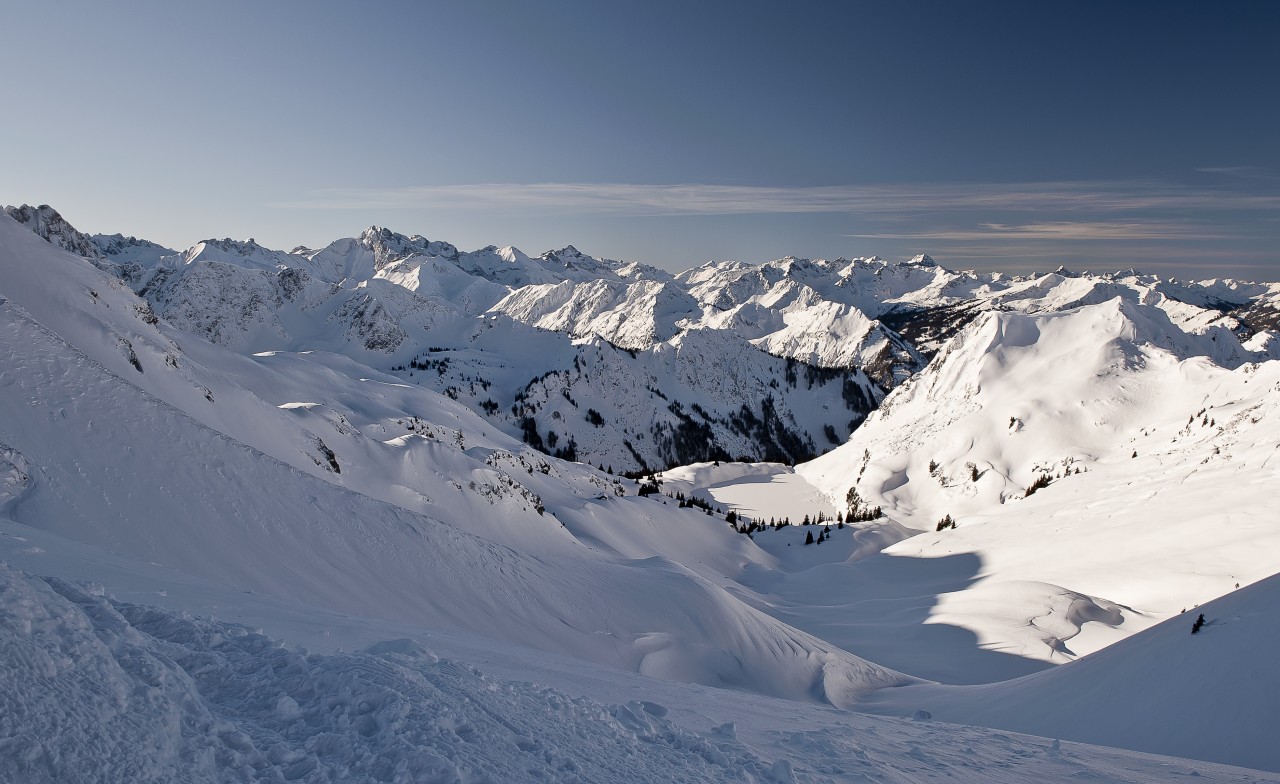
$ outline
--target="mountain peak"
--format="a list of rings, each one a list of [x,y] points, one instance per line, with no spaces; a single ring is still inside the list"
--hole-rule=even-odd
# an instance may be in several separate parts
[[[455,261],[459,255],[458,249],[450,243],[442,241],[433,241],[420,235],[407,236],[376,225],[365,230],[358,239],[364,245],[373,250],[375,258],[375,270],[380,270],[391,264],[416,255],[441,257]]]
[[[543,253],[540,258],[547,262],[554,262],[567,263],[571,260],[584,260],[582,259],[594,260],[589,256],[584,254],[572,245],[567,245],[559,250],[553,250]]]
[[[211,238],[202,241],[196,245],[214,248],[229,253],[233,253],[243,256],[248,256],[267,249],[260,245],[252,238],[244,240],[237,240],[230,238],[217,239]]]
[[[4,213],[42,238],[56,246],[90,260],[103,260],[103,253],[89,236],[77,230],[54,209],[46,204],[35,207],[25,204],[17,207],[7,205],[3,209]]]

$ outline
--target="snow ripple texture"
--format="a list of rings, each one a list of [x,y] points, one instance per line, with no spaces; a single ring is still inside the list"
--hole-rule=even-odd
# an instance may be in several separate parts
[[[607,706],[530,684],[497,682],[462,664],[440,659],[413,640],[391,641],[352,654],[320,655],[289,647],[245,627],[175,615],[155,608],[112,603],[99,589],[30,577],[0,563],[0,780],[16,782],[308,782],[379,781],[383,782],[648,781],[697,782],[790,780],[790,765],[764,762],[727,732],[702,737],[664,720],[665,708],[646,702]]]

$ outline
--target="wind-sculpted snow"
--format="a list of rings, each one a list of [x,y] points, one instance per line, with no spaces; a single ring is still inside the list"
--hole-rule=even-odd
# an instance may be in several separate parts
[[[763,760],[730,734],[696,734],[670,723],[662,706],[645,702],[609,706],[532,685],[498,682],[461,663],[443,660],[412,640],[389,641],[352,654],[320,655],[289,647],[252,629],[176,615],[141,606],[113,604],[96,588],[28,577],[0,563],[0,778],[24,782],[409,781],[766,781],[790,767]]]
[[[26,782],[317,782],[350,781],[424,782],[535,781],[592,782],[771,782],[775,784],[833,784],[871,780],[907,784],[934,777],[977,782],[1116,780],[1157,783],[1173,773],[1215,783],[1273,781],[1265,775],[978,729],[799,710],[735,695],[738,721],[715,724],[699,717],[724,701],[666,690],[652,681],[627,701],[606,702],[535,684],[497,679],[461,662],[442,658],[413,638],[387,639],[351,653],[314,653],[271,637],[262,630],[114,600],[101,586],[32,576],[0,564],[0,778]],[[781,728],[767,727],[759,717],[793,713]]]
[[[31,481],[29,473],[30,467],[26,460],[16,449],[0,444],[0,514],[5,514],[25,492],[29,489]]]
[[[512,497],[499,506],[525,510],[516,520],[531,530],[503,536],[503,526],[467,520],[471,504],[439,503],[431,509],[450,518],[449,524],[336,488],[199,427],[177,413],[137,398],[105,378],[92,380],[107,405],[88,401],[83,391],[55,384],[24,359],[9,357],[54,400],[81,400],[64,426],[79,433],[74,460],[60,456],[57,448],[31,443],[30,432],[5,432],[38,467],[38,491],[22,507],[18,520],[77,540],[155,560],[203,577],[267,595],[369,617],[395,618],[496,636],[661,677],[752,689],[775,695],[850,704],[871,689],[905,679],[785,627],[738,602],[720,588],[663,558],[618,562],[574,545],[574,535],[549,515],[536,514],[529,496],[511,495],[500,483],[459,485],[457,491],[483,510],[486,492]],[[640,524],[651,501],[616,499],[600,495],[597,525]],[[551,554],[536,558],[463,531],[469,528]],[[598,541],[583,514],[571,518],[583,539]],[[724,531],[723,525],[688,512],[682,522]],[[448,454],[427,461],[437,471],[450,468]],[[455,469],[432,484],[442,485],[468,475]],[[92,368],[72,365],[70,374],[93,379]],[[128,478],[155,477],[146,493]],[[250,481],[272,488],[270,493],[255,492],[244,484]],[[404,447],[386,446],[384,460]],[[90,506],[85,491],[102,500]],[[78,481],[67,471],[87,471]]]

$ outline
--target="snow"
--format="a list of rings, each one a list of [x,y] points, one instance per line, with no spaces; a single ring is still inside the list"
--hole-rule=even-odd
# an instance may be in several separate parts
[[[594,781],[713,781],[768,780],[781,767],[760,758],[728,733],[697,735],[665,720],[666,709],[650,701],[608,706],[533,685],[498,682],[467,666],[440,658],[412,639],[384,641],[352,654],[311,654],[243,627],[185,617],[137,605],[115,605],[97,592],[56,580],[44,582],[0,566],[0,631],[3,635],[6,721],[0,732],[0,775],[28,781],[273,781],[383,780],[388,781],[571,780]]]
[[[1268,301],[1272,288],[1235,282],[1176,284],[1133,274],[982,277],[921,263],[784,260],[759,267],[713,263],[679,277],[565,250],[533,259],[511,248],[474,251],[376,228],[318,251],[275,252],[250,242],[209,241],[179,257],[117,237],[120,259],[79,259],[71,227],[38,234],[0,217],[0,714],[0,780],[883,781],[1165,780],[1183,774],[1224,781],[1278,780],[1265,773],[1145,755],[1149,751],[1278,770],[1267,743],[1271,591],[1278,370],[1266,331],[1242,344],[1218,306]],[[592,458],[661,453],[659,443],[703,422],[736,453],[729,419],[771,395],[776,421],[803,439],[860,416],[849,396],[875,404],[884,393],[865,373],[807,367],[786,356],[859,358],[890,347],[875,379],[893,390],[844,444],[810,464],[701,462],[658,473],[661,493],[639,498],[636,483],[535,451],[516,437],[514,401]],[[936,308],[949,302],[974,310],[926,369],[906,380],[921,354],[875,319],[901,306]],[[800,517],[846,511],[851,487],[884,518],[826,529],[823,543],[805,546]],[[678,506],[677,491],[758,520],[791,516],[793,526],[738,535],[720,514]],[[559,320],[537,327],[489,309],[517,300]],[[1197,603],[1211,622],[1193,639],[1185,628]],[[608,330],[637,339],[630,351],[597,337]],[[768,419],[763,431],[783,445],[790,438]],[[933,530],[948,512],[959,526]]]
[[[101,272],[56,253],[28,232],[8,232],[0,243],[4,290],[30,301],[34,314],[9,301],[0,310],[0,343],[12,383],[0,387],[0,442],[23,456],[33,485],[18,502],[18,522],[280,600],[302,602],[346,613],[466,630],[659,676],[848,706],[877,686],[911,680],[787,627],[732,596],[713,580],[743,544],[721,521],[625,494],[621,484],[587,468],[552,464],[504,434],[493,431],[468,409],[424,390],[369,377],[352,361],[321,354],[242,358],[205,344],[171,364],[162,358],[176,345],[126,305],[132,295],[101,281],[98,297],[67,281],[95,279]],[[24,275],[32,266],[7,262],[41,252],[64,277]],[[703,573],[680,564],[697,542]],[[271,492],[239,492],[247,480]],[[118,341],[124,341],[144,371],[135,368]],[[324,406],[286,406],[310,398]]]
[[[672,283],[644,280],[628,283],[597,280],[577,283],[567,281],[552,285],[521,287],[493,306],[492,312],[499,312],[539,328],[565,332],[575,337],[600,336],[623,349],[647,349],[678,334],[678,323],[701,314],[697,304],[688,294]]]
[[[1165,781],[1172,775],[1217,782],[1277,781],[1277,776],[1201,762],[1183,761],[971,727],[873,717],[620,675],[567,660],[436,634],[384,637],[353,652],[316,652],[282,642],[259,629],[116,600],[102,586],[36,577],[0,563],[0,697],[6,708],[0,721],[0,777],[31,782],[362,780],[413,781],[605,781],[914,782],[935,777],[961,781]],[[450,648],[497,664],[508,676],[493,677],[439,652]]]
[[[855,486],[870,505],[882,505],[889,517],[925,533],[888,549],[884,555],[915,559],[971,557],[977,561],[971,584],[940,596],[928,620],[976,633],[980,645],[1059,663],[1096,650],[1161,619],[1271,573],[1276,531],[1268,524],[1275,435],[1271,411],[1279,377],[1276,363],[1236,365],[1239,343],[1183,332],[1155,309],[1119,299],[1044,316],[993,313],[971,324],[924,373],[892,394],[846,446],[797,470],[835,500]],[[934,532],[934,523],[949,513],[959,522],[956,530]],[[1026,489],[1041,475],[1051,476],[1051,485],[1024,499]],[[1079,601],[1093,608],[1090,624],[1078,619]],[[1233,490],[1229,509],[1220,504],[1222,487]]]
[[[798,460],[817,453],[821,445],[844,436],[881,394],[872,381],[856,369],[800,378],[789,364],[733,333],[686,330],[678,324],[700,312],[696,302],[667,279],[654,279],[646,270],[571,254],[533,260],[513,249],[461,252],[448,243],[401,235],[374,227],[357,238],[337,241],[321,251],[299,250],[288,254],[230,240],[210,241],[150,267],[130,265],[120,275],[168,324],[241,353],[328,351],[436,390],[465,403],[509,435],[522,435],[531,417],[540,436],[575,436],[576,458],[623,471],[722,455]],[[742,401],[761,401],[772,393],[779,426],[796,439],[787,445],[740,418]],[[515,267],[534,279],[552,275],[557,282],[510,290],[504,282]],[[581,425],[589,408],[609,422],[630,421],[630,431]],[[696,371],[709,352],[727,370],[714,375]],[[681,428],[709,428],[710,435],[695,439],[677,432]],[[696,404],[707,417],[689,420]],[[751,416],[769,420],[768,411],[754,409]],[[858,389],[846,396],[845,377]],[[588,282],[587,274],[605,274],[609,277]],[[550,292],[561,292],[568,300],[561,304]]]
[[[1280,770],[1280,751],[1273,742],[1274,693],[1259,686],[1258,675],[1272,668],[1279,623],[1276,597],[1280,578],[1272,577],[1175,616],[1141,634],[1075,662],[1014,681],[975,687],[914,687],[882,693],[884,711],[929,710],[936,720],[972,723],[1167,754],[1177,754],[1271,770]],[[1189,633],[1195,619],[1203,613],[1207,624],[1194,636]]]
[[[35,234],[53,245],[90,260],[101,262],[103,253],[92,238],[75,229],[55,210],[48,205],[32,206],[24,204],[17,207],[9,206],[3,207],[3,213]]]
[[[727,463],[721,464],[699,463],[665,471],[658,475],[667,491],[698,495],[733,509],[752,520],[763,521],[793,517],[797,523],[805,514],[815,518],[819,512],[834,520],[837,510],[830,500],[789,466],[775,463]]]

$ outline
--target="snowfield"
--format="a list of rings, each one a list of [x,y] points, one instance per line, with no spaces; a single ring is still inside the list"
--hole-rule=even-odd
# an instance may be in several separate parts
[[[1133,273],[1012,278],[946,271],[925,257],[900,265],[873,259],[706,265],[678,276],[564,250],[534,258],[508,247],[473,251],[377,228],[319,250],[271,251],[251,241],[209,240],[180,254],[122,234],[87,238],[47,208],[19,208],[0,218],[0,780],[26,781],[1014,781],[1277,780],[1280,763],[1265,736],[1278,679],[1266,662],[1278,535],[1274,511],[1280,370],[1273,336],[1257,318],[1277,296],[1271,284],[1169,282]],[[878,508],[881,518],[843,524],[844,514]],[[659,470],[639,480],[620,475],[639,466]],[[1189,622],[1203,611],[1208,624],[1193,638]]]
[[[1162,781],[1172,774],[1217,782],[1277,781],[1280,777],[1200,762],[1186,762],[974,728],[870,717],[681,688],[639,679],[611,686],[637,693],[626,702],[602,702],[534,683],[497,679],[435,653],[413,638],[391,639],[348,653],[312,653],[280,642],[255,629],[111,600],[99,585],[83,587],[53,578],[38,579],[0,564],[0,672],[3,676],[0,773],[6,780],[100,782],[330,781],[459,782],[497,781],[676,782],[914,782],[937,777],[961,781]],[[601,674],[534,659],[573,690],[591,689]],[[727,714],[738,719],[708,725]]]

